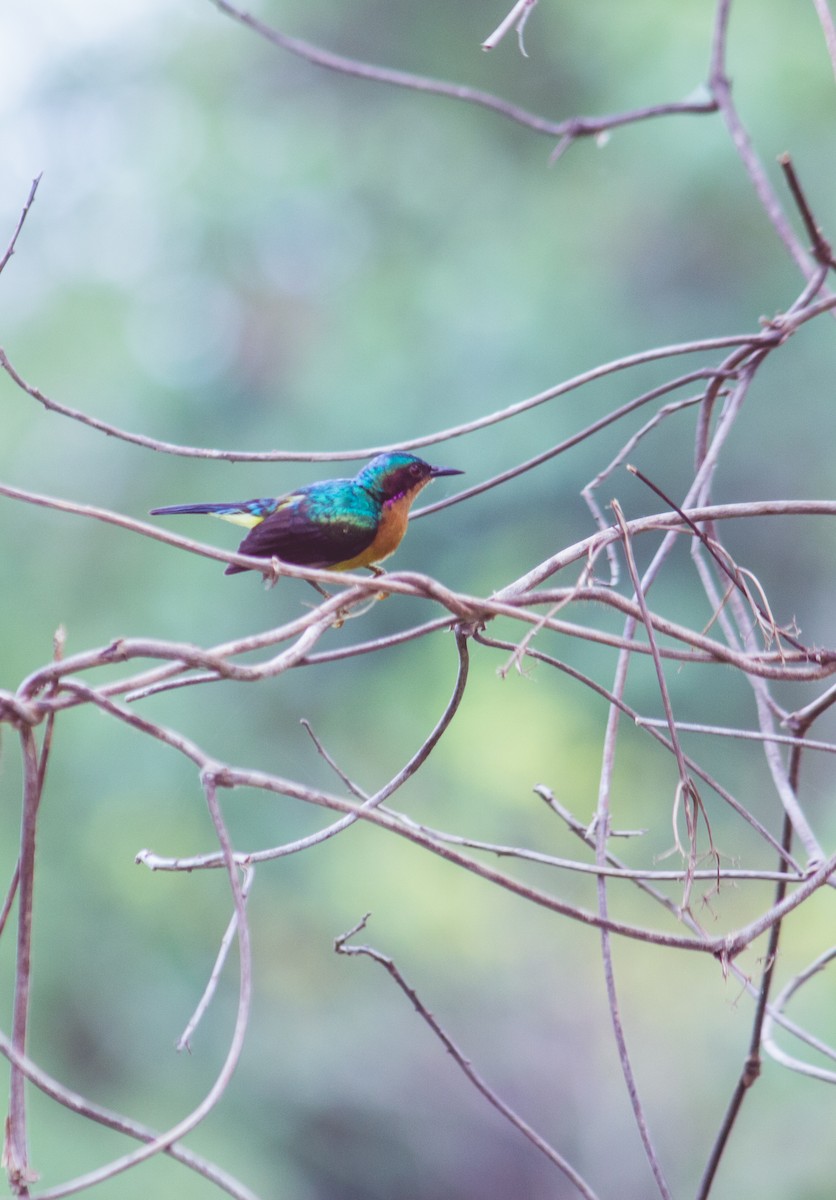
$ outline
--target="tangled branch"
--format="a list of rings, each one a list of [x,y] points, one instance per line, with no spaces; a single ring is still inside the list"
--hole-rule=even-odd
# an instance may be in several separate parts
[[[426,518],[518,479],[616,427],[624,439],[584,489],[591,531],[483,595],[454,590],[432,575],[397,570],[377,579],[234,554],[105,508],[0,483],[0,496],[21,508],[46,508],[59,528],[66,517],[97,522],[180,551],[257,571],[269,586],[286,577],[334,589],[308,610],[263,633],[247,633],[217,645],[124,635],[70,656],[57,633],[52,657],[0,696],[0,722],[17,734],[22,770],[19,855],[0,910],[0,935],[17,916],[11,1033],[0,1033],[0,1051],[11,1065],[4,1163],[13,1194],[43,1200],[75,1194],[164,1152],[240,1200],[253,1200],[255,1193],[180,1143],[223,1098],[244,1046],[254,985],[247,905],[256,869],[334,840],[360,822],[550,915],[598,931],[608,1006],[627,1094],[658,1195],[672,1195],[632,1062],[613,955],[614,939],[714,960],[715,969],[735,975],[754,1004],[747,1056],[707,1159],[698,1195],[707,1198],[744,1101],[759,1075],[761,1047],[784,1066],[819,1081],[836,1083],[836,1073],[780,1048],[775,1027],[834,1062],[836,1050],[785,1014],[792,998],[832,962],[835,951],[822,950],[772,997],[785,918],[816,896],[832,903],[836,856],[817,827],[801,785],[801,763],[814,754],[836,754],[836,743],[810,734],[836,701],[836,648],[812,643],[778,607],[740,552],[732,554],[726,529],[793,519],[805,527],[836,516],[836,501],[824,498],[714,502],[713,481],[754,383],[800,330],[833,313],[836,296],[825,288],[835,257],[788,155],[781,167],[811,247],[800,243],[734,105],[726,62],[731,0],[718,0],[704,96],[595,117],[549,120],[484,91],[353,60],[279,31],[225,0],[212,0],[221,12],[274,47],[341,75],[470,103],[556,141],[555,161],[578,140],[654,118],[719,114],[762,209],[802,278],[780,315],[747,333],[704,338],[626,354],[472,420],[428,431],[408,442],[359,449],[239,451],[183,445],[128,430],[53,398],[25,379],[1,348],[0,365],[22,403],[37,402],[55,421],[68,421],[149,452],[233,462],[325,462],[363,458],[382,450],[415,449],[488,431],[503,438],[520,416],[610,378],[653,365],[659,381],[530,457],[520,460],[505,437],[501,471],[415,513]],[[212,824],[213,844],[176,857],[142,848],[136,861],[154,872],[224,871],[229,887],[229,920],[205,989],[178,1044],[186,1047],[223,981],[233,944],[238,952],[236,1019],[224,1058],[201,1102],[161,1133],[81,1098],[31,1059],[28,1048],[32,988],[31,955],[38,824],[55,730],[68,710],[90,711],[174,752],[193,766]],[[222,758],[194,737],[149,715],[151,697],[220,682],[257,687],[286,675],[372,654],[384,661],[393,647],[433,639],[450,648],[450,681],[439,682],[435,717],[392,776],[363,788],[307,721],[313,745],[337,781],[331,790]],[[416,818],[406,787],[459,722],[474,653],[495,661],[499,676],[537,666],[566,680],[575,700],[602,714],[599,777],[592,824],[583,825],[549,783],[535,787],[550,823],[581,840],[577,857],[554,855],[549,844],[504,844]],[[73,1179],[33,1194],[27,1102],[29,1084],[85,1118],[135,1138],[139,1147]],[[649,848],[638,866],[612,851],[614,839],[629,836],[640,858],[647,830],[619,830],[618,762],[627,725],[641,733],[667,790],[665,811],[651,811],[652,833],[670,827],[678,866],[659,870]],[[366,917],[335,942],[340,955],[365,955],[383,967],[471,1085],[588,1200],[599,1195],[563,1153],[488,1084],[387,954],[350,942],[366,925]],[[223,800],[238,788],[325,816],[313,832],[269,845],[237,846],[225,822]],[[673,669],[709,673],[715,693],[742,680],[752,700],[736,725],[719,724],[707,700],[698,720],[685,720],[671,684]],[[696,412],[692,474],[671,499],[651,473],[627,464],[652,439],[682,439],[683,414]],[[733,787],[691,746],[734,738],[765,763],[776,801],[770,817],[744,782]],[[351,619],[368,625],[385,595],[399,628],[330,646],[322,639]],[[664,507],[632,516],[625,501],[600,496],[627,468]],[[700,907],[735,888],[746,897],[717,934],[705,929]],[[482,46],[491,49],[513,28],[519,36],[536,0],[519,0]],[[606,683],[576,666],[572,652],[590,646],[607,656]],[[1,274],[16,251],[41,178],[34,181],[0,263]],[[586,876],[595,881],[595,905],[575,903],[568,882]],[[653,682],[640,704],[631,698],[630,679],[645,662]],[[692,599],[688,617],[670,609],[673,577]],[[740,838],[728,863],[713,830],[719,823]],[[825,5],[815,4],[831,57],[834,29]],[[652,915],[639,922],[628,905],[638,890]],[[757,980],[741,964],[747,950],[761,955]],[[680,358],[694,359],[687,371],[673,372]],[[816,692],[799,704],[798,684]],[[427,613],[415,624],[415,600]]]

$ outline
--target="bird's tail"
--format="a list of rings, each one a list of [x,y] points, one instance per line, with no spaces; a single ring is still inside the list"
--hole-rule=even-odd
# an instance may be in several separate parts
[[[150,515],[160,515],[190,513],[199,514],[208,514],[221,516],[240,513],[247,506],[243,503],[204,503],[202,504],[190,504],[161,507],[150,510]]]
[[[189,504],[161,507],[150,510],[150,515],[193,514],[208,514],[246,528],[251,528],[258,524],[271,512],[275,509],[276,501],[270,498],[240,502]],[[242,573],[246,568],[230,564],[226,569],[226,574]]]
[[[266,499],[237,502],[193,504],[162,507],[151,510],[151,515],[190,514],[207,514],[248,529],[260,523],[275,507],[275,500]]]

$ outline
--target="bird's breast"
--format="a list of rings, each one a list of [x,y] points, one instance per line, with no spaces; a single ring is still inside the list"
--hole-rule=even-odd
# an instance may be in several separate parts
[[[396,498],[383,504],[374,540],[356,557],[338,564],[335,569],[348,570],[380,562],[390,556],[398,547],[406,531],[410,506],[414,498],[411,493]]]

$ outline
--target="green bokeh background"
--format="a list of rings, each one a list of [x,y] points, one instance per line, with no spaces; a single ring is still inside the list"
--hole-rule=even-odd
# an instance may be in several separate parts
[[[793,302],[802,282],[758,205],[719,117],[678,116],[616,131],[603,145],[581,141],[550,169],[552,143],[488,111],[327,73],[276,50],[199,0],[106,4],[17,1],[0,13],[0,243],[10,235],[34,175],[44,176],[16,254],[0,281],[1,342],[20,373],[54,399],[119,426],[169,441],[237,450],[338,450],[395,443],[492,412],[605,361],[657,345],[747,331]],[[469,1086],[387,978],[367,960],[336,958],[331,941],[371,909],[366,939],[391,955],[484,1076],[578,1167],[604,1198],[652,1195],[610,1033],[597,938],[373,829],[357,828],[319,848],[260,868],[251,901],[256,994],[249,1039],[231,1089],[189,1142],[265,1196],[299,1200],[542,1200],[576,1194]],[[235,972],[230,968],[187,1056],[172,1049],[202,990],[231,907],[222,874],[154,875],[133,863],[139,848],[186,856],[215,846],[195,771],[171,751],[87,709],[59,720],[39,836],[31,1054],[72,1088],[162,1129],[206,1091],[222,1058],[234,1018]],[[479,86],[556,120],[684,98],[706,77],[713,13],[708,1],[540,4],[528,22],[526,59],[511,37],[489,56],[478,49],[510,1],[265,0],[258,13],[282,30],[372,62]],[[50,657],[54,630],[66,627],[68,654],[134,635],[213,644],[286,621],[309,599],[301,583],[264,591],[253,576],[224,580],[218,564],[79,518],[0,500],[0,687],[11,689]],[[436,723],[455,682],[455,644],[447,633],[384,653],[288,674],[256,686],[226,684],[153,698],[142,710],[228,760],[333,789],[337,784],[298,722],[305,716],[342,767],[369,791],[396,773]],[[398,800],[413,816],[446,829],[569,855],[579,851],[531,792],[544,782],[584,821],[594,812],[605,710],[602,701],[545,669],[499,679],[500,657],[475,649],[469,689],[451,732]],[[692,1195],[746,1050],[752,1005],[709,959],[621,943],[614,949],[625,1027],[655,1139],[675,1195]],[[5,377],[0,378],[0,468],[4,482],[142,517],[155,504],[275,494],[330,471],[303,464],[234,465],[153,454],[44,412]],[[504,487],[414,524],[396,563],[484,595],[593,529],[579,492],[645,418],[640,415]],[[833,232],[836,89],[813,6],[741,3],[734,5],[729,60],[737,102],[775,186],[782,187],[775,155],[790,149],[824,228]],[[828,317],[801,331],[760,373],[717,477],[716,499],[828,497],[832,490],[834,324]],[[725,1156],[715,1195],[816,1199],[833,1196],[832,1094],[768,1062]],[[672,374],[665,364],[615,376],[513,421],[426,452],[476,481],[536,453]],[[833,533],[820,521],[729,534],[764,583],[781,621],[796,616],[809,642],[833,644]],[[634,861],[668,849],[673,767],[638,731],[624,729],[615,783],[620,824],[651,829]],[[32,1094],[32,1156],[46,1186],[125,1151],[126,1143]],[[323,814],[261,793],[223,797],[236,848],[268,847],[321,827]],[[752,695],[741,681],[697,669],[669,674],[681,718],[749,723]],[[777,807],[759,750],[687,744],[774,829]],[[678,498],[689,478],[693,415],[637,448],[633,461]],[[108,1198],[215,1196],[209,1184],[165,1159],[104,1185]],[[14,736],[5,727],[0,762],[0,879],[15,863],[21,778]],[[427,603],[391,600],[322,639],[325,648],[373,637],[435,615]],[[828,900],[821,897],[790,922],[781,971],[790,976],[827,944]],[[769,902],[767,888],[726,890],[700,915],[711,932],[744,923]],[[824,846],[833,844],[832,774],[826,760],[809,764],[806,803]],[[832,990],[825,977],[800,1001],[798,1017],[833,1038]],[[714,835],[726,851],[773,864],[713,803]],[[592,882],[524,868],[518,874],[592,908]],[[594,647],[542,643],[607,682],[612,658]],[[623,471],[606,485],[633,517],[659,505]],[[664,593],[669,612],[703,623],[683,555],[682,584]],[[9,1029],[14,940],[0,942],[0,1021]],[[645,900],[617,892],[620,917],[650,924],[661,919]],[[637,666],[630,699],[658,713],[654,682]],[[228,528],[182,522],[181,531],[234,548]]]

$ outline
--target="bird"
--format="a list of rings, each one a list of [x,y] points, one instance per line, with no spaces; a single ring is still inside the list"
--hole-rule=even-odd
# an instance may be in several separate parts
[[[315,482],[280,496],[236,502],[175,505],[152,509],[150,515],[207,514],[250,529],[238,547],[239,553],[267,559],[275,558],[290,564],[343,571],[366,567],[376,575],[384,573],[378,564],[395,552],[406,531],[409,511],[419,492],[435,478],[465,473],[459,469],[433,466],[417,456],[404,452],[378,454],[352,478],[339,478]],[[230,575],[252,569],[230,563],[224,573]]]

